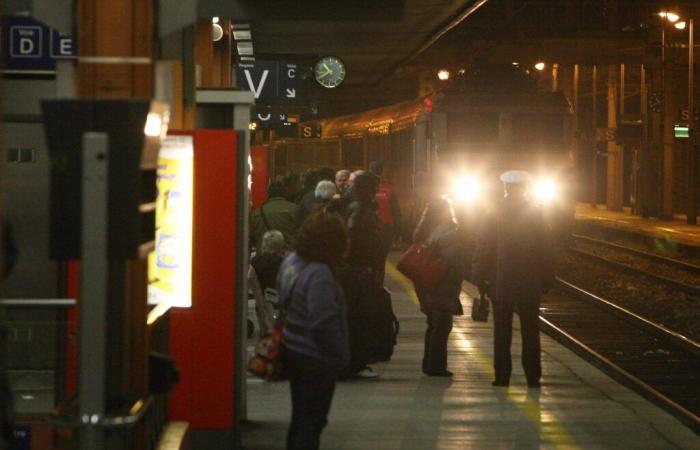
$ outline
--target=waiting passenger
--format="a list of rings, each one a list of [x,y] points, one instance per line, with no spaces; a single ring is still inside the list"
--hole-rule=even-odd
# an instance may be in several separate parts
[[[376,212],[376,207],[373,201],[379,180],[373,175],[364,173],[355,177],[352,193],[352,200],[347,209],[347,226],[350,239],[350,245],[347,260],[347,266],[343,272],[341,279],[347,299],[351,349],[351,361],[344,374],[345,377],[366,378],[375,378],[379,376],[368,365],[371,355],[368,330],[369,320],[374,311],[375,300],[381,286],[384,267],[384,254],[380,226]]]
[[[335,173],[332,168],[324,168],[314,172],[313,176],[309,174],[309,183],[313,182],[308,191],[302,198],[299,203],[299,208],[297,214],[297,224],[299,227],[306,217],[313,211],[316,197],[315,190],[319,182],[325,180],[333,182]],[[305,180],[305,188],[307,183]]]
[[[300,190],[300,179],[299,174],[294,172],[290,172],[283,177],[282,182],[284,189],[284,195],[285,199],[296,204]]]
[[[272,304],[276,299],[276,282],[280,266],[282,262],[286,247],[284,236],[280,231],[276,230],[266,231],[263,237],[261,246],[251,260],[251,266],[248,276],[249,284],[256,301],[256,311],[261,337],[273,330],[275,318],[274,309]]]
[[[457,231],[457,224],[452,206],[447,199],[438,198],[428,203],[414,232],[414,243],[426,245],[431,251],[448,263],[449,270],[445,277],[431,292],[417,287],[416,292],[419,299],[421,311],[427,316],[427,323],[422,370],[427,376],[453,376],[447,368],[447,347],[448,337],[453,326],[453,316],[464,314],[459,297],[464,276],[464,245]]]
[[[260,207],[253,211],[250,218],[252,243],[256,248],[261,249],[263,236],[267,231],[276,230],[280,231],[283,235],[288,247],[291,243],[291,240],[296,228],[296,222],[297,206],[284,198],[284,187],[281,183],[273,182],[268,186],[268,198]]]
[[[334,276],[336,266],[340,263],[348,244],[348,236],[344,225],[337,215],[321,212],[311,215],[303,224],[295,237],[294,252],[287,257],[282,264],[278,281],[278,304],[288,301],[284,339],[286,350],[284,360],[290,383],[292,406],[292,417],[287,436],[286,450],[311,450],[319,448],[320,436],[326,424],[339,371],[348,364],[349,354],[345,303],[343,293]]]
[[[336,172],[335,177],[335,184],[339,195],[342,196],[344,192],[348,186],[348,182],[350,175],[350,170],[343,169]]]
[[[332,181],[326,180],[321,180],[317,185],[315,191],[315,196],[314,211],[325,209],[332,200],[337,193],[336,185]]]
[[[383,164],[379,161],[372,161],[369,165],[369,172],[377,176],[380,180],[378,191],[375,197],[381,222],[385,248],[387,255],[391,249],[395,239],[401,236],[401,211],[397,196],[394,191],[392,186],[383,176]]]
[[[513,312],[517,309],[521,325],[522,347],[522,363],[529,388],[540,388],[541,363],[538,314],[541,295],[549,290],[553,281],[553,258],[550,232],[540,208],[530,202],[527,195],[530,176],[527,172],[514,170],[503,173],[500,178],[504,184],[505,196],[497,209],[485,218],[478,235],[473,264],[472,280],[483,294],[491,287],[494,315],[494,363],[495,375],[494,386],[508,386],[512,369],[511,352]]]

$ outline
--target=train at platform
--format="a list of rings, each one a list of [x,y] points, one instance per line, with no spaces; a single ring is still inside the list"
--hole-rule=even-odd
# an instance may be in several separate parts
[[[321,133],[318,137],[274,140],[270,146],[270,174],[273,178],[291,172],[299,173],[311,167],[331,167],[335,169],[366,170],[371,161],[383,162],[385,176],[397,194],[405,218],[403,236],[408,237],[430,195],[445,195],[451,199],[463,223],[472,223],[502,196],[502,187],[498,177],[501,172],[514,169],[526,170],[533,175],[531,194],[544,204],[554,223],[573,214],[573,156],[572,133],[573,111],[564,93],[543,91],[535,86],[509,86],[506,82],[506,87],[496,89],[478,88],[451,90],[355,114],[307,122],[301,125]]]

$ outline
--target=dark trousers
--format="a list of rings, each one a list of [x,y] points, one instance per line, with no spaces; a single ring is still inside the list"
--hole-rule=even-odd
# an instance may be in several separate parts
[[[453,315],[451,312],[438,310],[429,310],[424,311],[427,316],[427,328],[425,336],[424,353],[422,367],[423,373],[435,373],[444,372],[447,368],[447,343],[449,334],[453,326]]]
[[[313,450],[319,448],[321,433],[326,424],[336,383],[337,373],[324,366],[318,361],[300,354],[287,351],[285,355],[286,370],[289,377],[292,403],[292,416],[287,436],[286,450]]]
[[[348,377],[365,368],[371,359],[371,355],[369,331],[369,319],[374,314],[377,292],[379,288],[377,280],[377,274],[369,269],[363,268],[350,268],[344,275],[341,280],[344,289],[347,307],[348,327],[350,346],[350,362],[348,366],[343,372],[341,377]]]
[[[541,363],[538,314],[539,310],[539,300],[517,302],[517,308],[520,319],[522,343],[522,364],[528,383],[538,383],[541,377]],[[493,301],[494,317],[494,365],[496,382],[505,384],[509,382],[512,369],[511,354],[512,332],[512,325],[513,315],[516,303],[507,301]]]

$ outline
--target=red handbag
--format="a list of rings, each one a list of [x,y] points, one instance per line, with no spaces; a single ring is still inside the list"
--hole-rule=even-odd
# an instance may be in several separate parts
[[[415,286],[429,291],[434,289],[439,282],[443,280],[447,273],[449,268],[448,264],[445,260],[431,252],[427,246],[420,244],[413,244],[409,248],[398,260],[396,268],[403,274],[414,282]]]

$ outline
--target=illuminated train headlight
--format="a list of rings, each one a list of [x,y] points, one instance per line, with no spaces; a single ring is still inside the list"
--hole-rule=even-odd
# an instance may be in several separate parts
[[[549,179],[538,179],[532,186],[532,192],[535,200],[543,202],[549,202],[553,200],[557,197],[558,191],[558,187],[555,182]]]
[[[461,201],[472,201],[478,198],[481,192],[481,187],[479,182],[476,178],[469,176],[458,178],[453,181],[452,197],[456,200]]]

